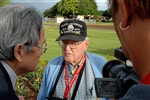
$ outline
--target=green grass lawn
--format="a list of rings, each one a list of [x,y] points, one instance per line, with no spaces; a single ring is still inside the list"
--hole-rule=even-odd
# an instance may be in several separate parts
[[[88,29],[88,37],[90,40],[90,44],[88,49],[86,50],[89,52],[98,54],[103,56],[107,58],[107,59],[111,59],[114,58],[114,49],[118,47],[120,47],[120,43],[116,34],[114,30],[104,30],[92,29]],[[45,26],[45,35],[48,46],[48,49],[45,54],[41,56],[41,59],[46,60],[50,60],[55,57],[61,55],[61,48],[60,48],[55,40],[59,35],[59,31],[58,27],[46,26],[45,24],[44,28]]]
[[[107,26],[113,25],[113,23],[111,22],[96,22],[96,25],[100,25]]]

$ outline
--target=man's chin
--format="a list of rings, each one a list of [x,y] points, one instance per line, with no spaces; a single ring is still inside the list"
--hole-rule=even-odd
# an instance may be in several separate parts
[[[71,57],[65,57],[65,59],[64,57],[65,61],[70,62],[72,61]]]

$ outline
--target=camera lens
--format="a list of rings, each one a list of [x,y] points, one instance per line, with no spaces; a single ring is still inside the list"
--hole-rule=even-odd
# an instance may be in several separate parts
[[[126,75],[125,68],[126,70],[126,65],[122,62],[118,60],[110,60],[112,61],[108,61],[104,66],[102,70],[103,77],[109,78],[107,77],[114,78],[120,78]]]
[[[124,91],[126,92],[132,85],[139,83],[139,79],[137,75],[133,69],[133,67],[128,67],[122,62],[118,60],[110,60],[112,61],[108,61],[104,66],[102,70],[103,77],[106,78],[114,78],[119,79],[121,80],[124,87]]]

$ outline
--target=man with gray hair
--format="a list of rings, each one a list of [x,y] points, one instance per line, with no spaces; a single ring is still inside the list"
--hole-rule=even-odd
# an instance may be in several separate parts
[[[27,5],[17,4],[11,4],[4,6],[0,7],[0,100],[19,100],[18,96],[16,95],[14,90],[17,77],[18,76],[35,70],[41,55],[47,50],[47,46],[44,34],[44,29],[42,23],[42,14],[38,11],[31,7],[25,6]]]
[[[103,66],[106,62],[107,61],[103,56],[90,53],[86,52],[87,49],[90,41],[87,37],[87,27],[85,22],[78,20],[73,20],[66,20],[60,23],[59,32],[59,36],[56,40],[61,48],[62,52],[62,55],[54,58],[49,61],[46,68],[45,69],[44,75],[39,93],[38,94],[37,100],[88,100],[96,100],[97,98],[95,90],[94,79],[97,77],[102,77],[102,70]],[[105,98],[101,98],[101,100],[106,100]]]

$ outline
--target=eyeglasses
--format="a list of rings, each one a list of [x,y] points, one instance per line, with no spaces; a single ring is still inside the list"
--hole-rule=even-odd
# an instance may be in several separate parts
[[[66,47],[68,44],[70,48],[73,49],[75,48],[83,42],[84,41],[80,42],[68,42],[58,41],[58,45],[61,47]]]
[[[47,42],[46,44],[46,40],[42,45],[43,46],[38,45],[35,47],[42,48],[43,49],[43,53],[45,53],[48,47]]]

